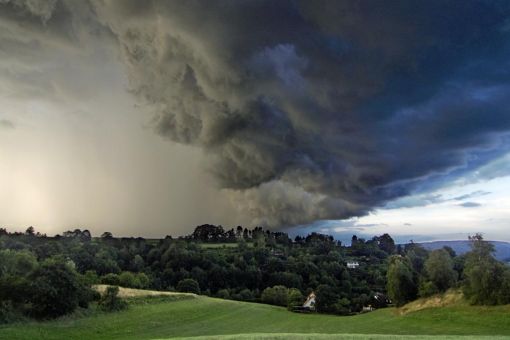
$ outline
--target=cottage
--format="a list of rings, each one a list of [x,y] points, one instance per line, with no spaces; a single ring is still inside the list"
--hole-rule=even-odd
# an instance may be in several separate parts
[[[310,293],[303,305],[303,308],[311,310],[315,310],[316,295],[315,295],[314,292]]]
[[[359,267],[359,263],[356,261],[352,262],[347,262],[347,268],[351,269],[355,269]]]

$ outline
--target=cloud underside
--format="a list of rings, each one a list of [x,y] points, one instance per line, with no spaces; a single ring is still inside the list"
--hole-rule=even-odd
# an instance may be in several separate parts
[[[321,219],[343,219],[362,215],[394,199],[408,195],[430,179],[441,181],[451,174],[470,170],[503,153],[510,124],[509,103],[509,2],[403,2],[253,1],[233,2],[211,1],[91,1],[85,11],[73,2],[54,1],[45,6],[29,1],[3,1],[3,26],[24,31],[23,39],[13,34],[9,38],[21,47],[36,41],[42,45],[51,43],[76,46],[84,36],[92,40],[96,32],[106,30],[109,41],[118,46],[130,83],[132,93],[154,110],[156,131],[172,141],[195,146],[204,150],[219,187],[228,191],[239,210],[252,217],[254,222],[271,226],[297,225]],[[31,32],[33,40],[27,39],[27,32]]]

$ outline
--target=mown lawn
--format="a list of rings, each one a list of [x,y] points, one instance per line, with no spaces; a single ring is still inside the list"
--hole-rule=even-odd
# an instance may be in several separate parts
[[[228,339],[331,339],[335,338],[356,339],[368,338],[380,339],[376,336],[358,336],[355,334],[431,335],[477,335],[468,339],[477,339],[482,335],[491,335],[493,340],[495,335],[510,336],[510,306],[488,307],[457,306],[427,309],[399,316],[394,309],[385,309],[361,315],[345,317],[313,314],[298,314],[289,312],[283,308],[259,304],[230,301],[204,297],[174,301],[156,300],[150,303],[140,303],[132,305],[129,310],[108,314],[94,314],[90,316],[70,318],[47,322],[18,324],[0,327],[0,338],[5,339],[163,339],[179,337],[209,336],[202,339],[217,335],[233,335]],[[395,336],[381,338],[408,338]],[[428,337],[418,337],[415,339],[428,339]],[[288,335],[283,333],[301,333]]]

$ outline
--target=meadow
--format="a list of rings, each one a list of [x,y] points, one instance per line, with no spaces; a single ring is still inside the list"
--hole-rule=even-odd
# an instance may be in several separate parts
[[[93,311],[85,315],[75,315],[61,318],[53,321],[12,324],[0,327],[0,339],[163,339],[197,337],[196,339],[426,339],[433,338],[450,339],[478,339],[482,338],[499,339],[510,338],[510,305],[491,307],[476,307],[457,301],[448,306],[437,307],[402,309],[388,308],[353,316],[341,316],[292,313],[281,307],[252,303],[218,299],[202,296],[183,296],[179,298],[170,296],[132,300],[129,310],[112,313]]]

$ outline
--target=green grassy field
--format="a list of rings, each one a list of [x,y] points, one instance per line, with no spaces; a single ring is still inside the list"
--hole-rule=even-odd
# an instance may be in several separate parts
[[[170,301],[165,298],[158,298],[146,303],[135,303],[126,311],[107,314],[95,312],[88,316],[64,318],[56,321],[23,323],[0,327],[0,338],[5,339],[165,339],[177,337],[193,337],[202,336],[197,339],[352,339],[429,339],[428,335],[472,335],[468,339],[478,339],[485,335],[492,339],[499,338],[510,338],[510,306],[486,307],[476,307],[461,305],[438,308],[430,308],[401,315],[391,308],[360,315],[346,317],[327,315],[290,313],[283,308],[260,304],[215,299],[201,296]],[[393,336],[378,336],[369,334],[388,334]],[[445,339],[458,338],[441,336]],[[412,338],[407,335],[417,335]]]

